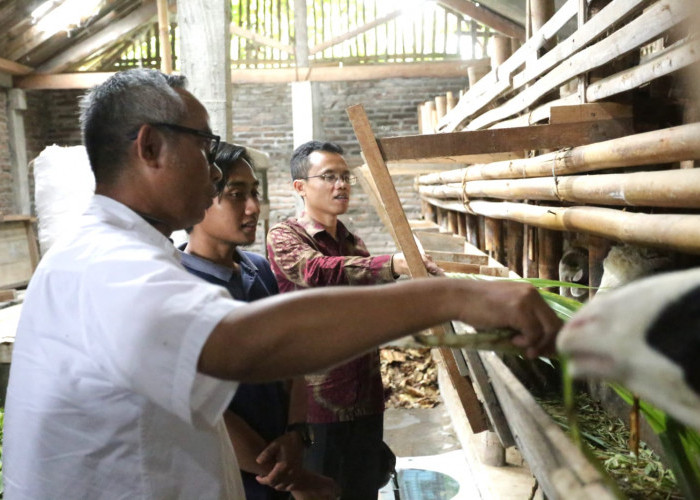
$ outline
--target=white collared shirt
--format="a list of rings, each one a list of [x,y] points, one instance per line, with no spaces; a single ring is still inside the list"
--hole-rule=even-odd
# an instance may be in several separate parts
[[[5,415],[3,468],[6,499],[244,499],[238,466],[221,417],[238,384],[202,375],[195,370],[202,346],[214,328],[237,304],[223,288],[209,284],[185,271],[171,242],[123,204],[96,194],[74,234],[59,239],[41,261],[28,288],[14,346]]]

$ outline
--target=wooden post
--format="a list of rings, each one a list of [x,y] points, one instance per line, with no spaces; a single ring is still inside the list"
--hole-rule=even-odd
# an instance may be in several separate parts
[[[25,90],[11,89],[8,92],[8,110],[7,119],[8,137],[10,145],[10,157],[13,186],[15,210],[17,214],[27,215],[31,214],[31,201],[30,192],[29,171],[27,158],[24,114],[27,108]]]
[[[532,34],[536,33],[554,14],[555,10],[555,5],[554,0],[530,0],[530,4],[532,20]],[[547,48],[552,48],[554,40],[549,40],[545,46]]]
[[[478,216],[470,214],[466,214],[466,237],[468,242],[475,247],[478,248],[480,247],[479,242],[479,231]]]
[[[521,276],[523,275],[523,225],[514,221],[506,221],[506,251],[505,249],[507,267],[512,271]]]
[[[490,257],[502,264],[505,262],[503,247],[503,224],[501,220],[490,218],[485,218],[484,231],[485,229],[485,248]]]
[[[538,234],[537,238],[538,242],[538,273],[540,278],[552,280],[559,280],[558,274],[559,264],[562,254],[562,245],[563,241],[561,232],[538,228]],[[558,290],[551,288],[548,290],[556,293]]]
[[[178,21],[180,37],[180,66],[182,74],[187,76],[189,83],[188,89],[203,103],[209,113],[212,130],[230,143],[233,137],[232,131],[230,53],[230,25],[231,17],[229,0],[177,0]]]
[[[467,222],[467,214],[461,212],[457,212],[458,218],[458,232],[457,234],[466,238],[467,234],[467,230],[466,226]]]
[[[167,0],[157,0],[158,22],[161,65],[161,71],[166,74],[172,74],[172,56],[169,33],[169,21]]]
[[[503,35],[495,35],[490,39],[489,48],[489,52],[491,63],[491,68],[496,68],[499,66],[509,58],[511,54],[511,39]]]
[[[457,99],[451,91],[446,92],[446,102],[447,112],[455,107],[457,103]]]
[[[447,102],[445,96],[436,96],[435,101],[436,113],[437,121],[440,121],[445,115],[447,111]]]
[[[482,215],[477,215],[478,240],[479,244],[478,248],[483,252],[487,253],[486,247],[485,224],[485,217]]]
[[[603,273],[603,261],[607,255],[611,245],[610,241],[605,239],[594,236],[589,236],[588,240],[589,270],[589,285],[591,288],[589,291],[589,298],[593,298],[597,290],[595,289],[600,285]]]
[[[459,234],[459,220],[458,213],[454,211],[447,211],[447,229],[453,234]]]
[[[384,206],[394,229],[399,249],[405,256],[411,277],[427,277],[428,273],[423,263],[419,250],[382,154],[362,104],[348,107],[347,113]],[[459,387],[459,396],[468,418],[469,423],[474,434],[488,429],[488,423],[482,406],[471,383],[461,376],[457,367],[455,359],[449,348],[440,348],[435,350],[439,358],[448,371],[449,376],[455,387]],[[446,324],[432,329],[433,333],[439,335],[453,331],[451,323]]]
[[[432,111],[434,108],[434,102],[429,101],[422,104],[421,109],[421,134],[430,134],[434,133],[434,127],[433,122]]]

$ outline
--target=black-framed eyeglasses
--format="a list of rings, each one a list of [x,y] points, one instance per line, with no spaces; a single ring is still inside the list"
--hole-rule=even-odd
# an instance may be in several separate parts
[[[167,128],[174,131],[198,136],[205,139],[209,140],[208,146],[206,149],[206,154],[209,164],[214,165],[220,142],[220,136],[204,131],[176,124],[157,122],[155,123],[151,123],[152,126]]]
[[[334,184],[340,180],[345,183],[349,185],[355,185],[357,181],[357,177],[349,174],[344,174],[340,175],[333,173],[325,173],[318,175],[305,177],[302,179],[320,178],[324,181],[330,184]]]
[[[174,131],[194,135],[209,140],[209,142],[206,148],[206,157],[210,165],[214,165],[220,142],[220,136],[204,131],[176,124],[160,122],[149,123],[150,126],[167,128]],[[138,135],[138,131],[128,134],[127,138],[134,141]]]

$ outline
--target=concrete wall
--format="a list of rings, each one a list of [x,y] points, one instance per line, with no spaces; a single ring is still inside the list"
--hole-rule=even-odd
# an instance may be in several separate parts
[[[331,82],[319,84],[322,114],[320,139],[338,142],[346,150],[346,159],[351,167],[362,163],[358,146],[345,110],[349,105],[364,104],[376,136],[417,134],[417,107],[419,103],[449,91],[456,93],[466,84],[466,79],[397,79],[348,82]],[[260,149],[270,154],[273,166],[268,172],[269,194],[271,206],[270,225],[295,214],[296,201],[292,192],[288,163],[293,147],[292,133],[291,86],[287,84],[234,84],[233,111],[234,142]],[[27,157],[32,160],[47,146],[54,144],[66,146],[81,144],[78,122],[78,101],[84,90],[27,91],[28,109],[25,116],[27,143]],[[393,242],[379,219],[359,184],[354,188],[350,211],[344,219],[366,242],[372,253],[387,253],[395,251]],[[13,196],[11,175],[5,175],[5,169],[9,170],[9,156],[6,129],[6,93],[0,92],[0,203],[11,203]],[[413,177],[396,177],[395,182],[409,219],[419,215],[418,197],[413,189]],[[259,243],[251,249],[262,253],[262,227],[257,235]]]

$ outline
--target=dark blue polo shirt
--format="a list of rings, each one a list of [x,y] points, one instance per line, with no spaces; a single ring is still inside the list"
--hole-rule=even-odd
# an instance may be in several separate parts
[[[182,263],[189,272],[211,283],[220,285],[226,288],[235,300],[250,302],[279,293],[278,286],[268,262],[261,256],[250,252],[245,252],[237,249],[240,259],[240,274],[234,272],[232,268],[221,266],[205,259],[181,251]],[[268,442],[284,434],[288,416],[288,398],[282,382],[256,384],[240,384],[229,407],[235,413],[248,423],[256,432]],[[242,471],[243,480],[248,500],[265,500],[288,498],[288,493],[277,492],[273,489],[259,484],[255,479],[255,475]]]

